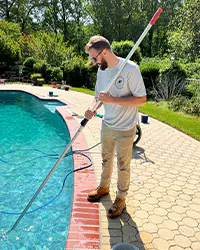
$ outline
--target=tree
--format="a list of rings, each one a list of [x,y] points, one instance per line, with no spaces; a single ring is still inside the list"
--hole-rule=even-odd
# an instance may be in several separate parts
[[[1,22],[0,23],[0,62],[6,62],[7,64],[11,64],[11,65],[18,61],[21,57],[21,47],[20,49],[21,41],[21,35],[20,28],[17,24],[8,22],[4,20]]]
[[[84,0],[75,0],[71,2],[69,9],[70,14],[70,18],[68,23],[69,31],[70,29],[69,37],[70,43],[75,45],[76,47],[76,49],[79,54],[82,52],[83,48],[83,42],[86,40],[82,38],[86,37],[85,36],[84,23],[86,19],[85,4],[86,4]]]
[[[0,0],[0,16],[1,18],[11,22],[15,22],[19,24],[22,32],[29,32],[33,30],[35,17],[40,16],[42,11],[42,6],[44,6],[44,0],[16,0],[10,1],[12,0],[5,0],[7,1]],[[2,6],[1,4],[2,1]],[[39,10],[39,15],[38,13]]]
[[[151,19],[158,7],[162,7],[164,11],[156,23],[150,30],[141,45],[141,49],[143,56],[153,56],[158,55],[162,56],[167,50],[167,35],[168,25],[175,16],[177,12],[182,5],[182,0],[148,0],[150,1],[142,0],[98,0],[100,1],[93,0],[88,1],[90,4],[87,8],[88,13],[95,28],[94,30],[96,34],[100,34],[104,36],[111,42],[114,40],[118,41],[125,40],[133,40],[135,43]]]
[[[26,40],[25,47],[26,45],[26,52],[29,52],[30,54],[26,53],[26,57],[32,56],[38,60],[39,61],[43,60],[47,62],[47,64],[48,64],[55,67],[60,66],[61,66],[64,61],[69,57],[73,55],[74,52],[73,47],[67,47],[67,43],[64,43],[63,37],[60,33],[56,34],[53,32],[49,32],[41,31],[39,32],[38,32],[33,35],[33,34],[28,37],[24,37]]]
[[[150,30],[147,37],[144,41],[141,46],[142,51],[145,55],[146,56],[154,56],[158,55],[161,56],[166,53],[168,48],[167,41],[167,32],[169,27],[168,27],[171,20],[174,19],[178,11],[182,5],[182,0],[159,0],[161,1],[155,0],[151,0],[147,1],[143,0],[141,5],[142,7],[142,12],[144,16],[145,23],[148,23],[151,19],[156,10],[160,7],[164,10],[157,21]]]
[[[200,43],[199,45],[200,37],[200,7],[199,0],[195,0],[191,1],[189,0],[185,0],[184,4],[176,18],[171,22],[171,28],[169,32],[168,31],[169,40],[168,38],[170,49],[170,53],[173,53],[182,58],[187,58],[188,61],[194,61],[198,58],[200,57]]]
[[[48,0],[44,2],[45,7],[44,12],[43,19],[41,23],[42,23],[42,27],[49,30],[49,31],[53,31],[57,34],[61,28],[61,21],[59,15],[59,14],[61,11],[61,7],[59,3],[59,0],[52,0],[48,1]]]
[[[15,4],[15,0],[11,1],[13,0],[0,0],[0,18],[2,19],[6,19],[4,20],[10,21],[10,14],[12,11],[12,9]]]
[[[138,17],[139,10],[138,5],[136,0],[123,0],[125,1],[119,0],[101,0],[97,1],[95,0],[91,0],[89,6],[87,6],[87,11],[95,27],[96,34],[100,34],[104,36],[111,42],[114,40],[118,41],[125,40],[135,40],[135,37],[138,37],[138,34],[142,28],[137,22],[134,23],[135,19],[134,14]],[[140,19],[138,18],[139,23],[140,25]]]

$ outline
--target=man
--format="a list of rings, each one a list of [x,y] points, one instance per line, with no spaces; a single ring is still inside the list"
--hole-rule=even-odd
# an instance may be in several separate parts
[[[97,189],[89,193],[88,197],[88,201],[93,202],[98,201],[103,196],[109,194],[109,190],[113,166],[114,152],[116,146],[118,171],[118,180],[117,187],[118,189],[115,201],[108,211],[107,216],[110,217],[116,217],[120,215],[126,206],[125,200],[130,182],[130,164],[132,157],[132,147],[136,131],[137,113],[137,106],[144,105],[146,101],[146,92],[141,74],[138,66],[134,62],[128,61],[124,68],[110,89],[108,94],[104,91],[114,76],[115,76],[125,59],[117,57],[112,51],[108,40],[101,36],[92,36],[85,48],[85,50],[88,54],[94,65],[98,65],[97,79],[95,89],[95,98],[90,108],[85,113],[85,118],[90,119],[95,116],[96,112],[92,112],[92,108],[98,99],[103,104],[105,112],[102,123],[101,139],[102,143],[102,171],[100,184]],[[101,106],[100,104],[97,108]]]

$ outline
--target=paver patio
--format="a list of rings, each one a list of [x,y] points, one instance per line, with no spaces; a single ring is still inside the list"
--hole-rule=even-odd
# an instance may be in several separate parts
[[[142,138],[133,151],[133,156],[131,164],[131,184],[127,199],[127,210],[118,218],[109,220],[106,216],[106,211],[111,204],[115,197],[117,178],[117,174],[116,161],[113,173],[110,195],[102,198],[99,204],[101,235],[101,249],[106,250],[111,249],[113,245],[119,242],[128,242],[133,244],[141,250],[147,249],[150,250],[200,250],[200,143],[194,139],[161,122],[149,117],[149,124],[141,124],[142,132]],[[46,96],[53,90],[58,97],[69,101],[75,104],[73,108],[66,107],[67,111],[75,116],[74,117],[79,123],[83,118],[84,112],[90,105],[93,99],[92,96],[72,91],[66,91],[50,88],[52,87],[35,87],[28,85],[0,85],[0,89],[17,89],[29,91]],[[83,131],[89,148],[100,141],[101,119],[95,116],[86,126]],[[100,145],[90,151],[94,163],[95,175],[97,183],[99,182],[101,173],[101,147]],[[103,114],[103,108],[99,111]]]

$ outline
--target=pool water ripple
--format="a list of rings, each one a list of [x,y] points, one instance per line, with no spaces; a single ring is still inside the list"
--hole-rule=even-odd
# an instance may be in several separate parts
[[[46,154],[61,154],[68,143],[70,139],[67,127],[61,118],[55,111],[55,107],[64,105],[58,102],[57,103],[42,101],[32,96],[22,92],[0,91],[0,178],[1,182],[0,197],[0,210],[14,212],[22,212],[27,204],[51,169],[57,160],[55,156],[48,157]],[[61,195],[51,204],[33,213],[28,214],[24,216],[14,231],[12,231],[4,241],[0,242],[0,249],[5,250],[29,250],[37,249],[62,250],[65,248],[65,244],[68,233],[68,227],[70,219],[72,202],[73,188],[73,173],[67,178],[65,187]],[[56,195],[60,191],[65,177],[68,172],[73,169],[73,164],[72,155],[63,159],[36,199],[29,209],[31,210],[46,203]],[[0,213],[0,227],[1,235],[12,227],[20,215],[12,215]]]

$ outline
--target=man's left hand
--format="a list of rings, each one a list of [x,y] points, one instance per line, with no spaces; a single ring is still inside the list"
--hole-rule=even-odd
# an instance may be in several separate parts
[[[100,92],[99,97],[98,95],[98,100],[104,103],[111,103],[109,104],[113,103],[113,98],[114,100],[113,96],[112,96],[107,92]]]

